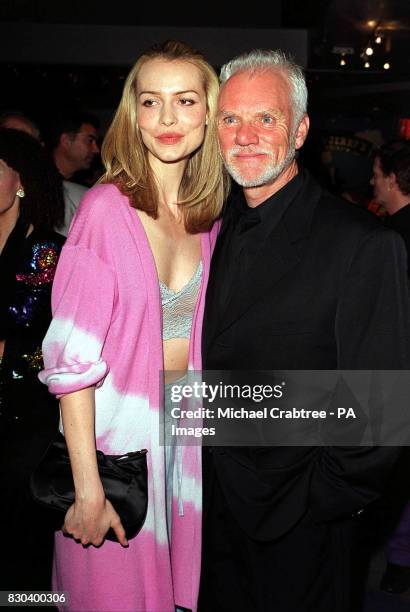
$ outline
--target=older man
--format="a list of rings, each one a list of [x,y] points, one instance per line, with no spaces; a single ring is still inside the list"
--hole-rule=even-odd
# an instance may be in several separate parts
[[[405,250],[401,239],[367,214],[325,193],[295,161],[296,151],[302,147],[308,133],[307,90],[301,69],[280,52],[254,51],[231,61],[222,68],[218,118],[220,145],[227,169],[244,191],[229,203],[214,253],[207,296],[203,340],[203,360],[205,369],[251,370],[315,369],[394,369],[408,366],[408,302],[405,269]],[[356,447],[331,448],[303,447],[216,447],[204,450],[204,517],[203,562],[200,608],[205,611],[350,612],[350,565],[353,517],[377,497],[396,454],[388,448]]]

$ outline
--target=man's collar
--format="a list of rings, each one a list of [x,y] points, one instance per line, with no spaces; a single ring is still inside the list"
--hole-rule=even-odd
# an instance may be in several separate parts
[[[272,213],[272,208],[280,206],[282,202],[284,206],[292,200],[301,187],[306,177],[306,171],[303,169],[299,169],[299,171],[289,182],[259,205],[255,207],[249,207],[246,200],[243,190],[234,196],[232,203],[239,215],[244,215],[251,217],[258,218],[262,221],[267,220]]]

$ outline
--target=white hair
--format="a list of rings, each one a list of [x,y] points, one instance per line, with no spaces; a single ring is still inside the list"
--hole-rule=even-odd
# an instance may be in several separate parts
[[[261,71],[270,70],[284,74],[288,81],[290,86],[292,110],[293,110],[293,128],[296,129],[307,110],[308,94],[305,79],[302,68],[292,60],[293,59],[281,50],[270,50],[256,49],[236,57],[222,66],[220,74],[220,80],[222,85],[236,73],[243,72],[249,72],[253,73]]]

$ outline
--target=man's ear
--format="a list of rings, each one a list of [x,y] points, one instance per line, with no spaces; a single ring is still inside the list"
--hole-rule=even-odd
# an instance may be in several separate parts
[[[72,143],[72,139],[69,133],[62,133],[60,137],[60,139],[59,143],[61,147],[65,150],[66,150],[70,147]]]
[[[397,179],[396,174],[392,172],[388,176],[388,184],[389,190],[393,190],[394,188],[398,188]]]
[[[308,115],[305,113],[300,122],[296,130],[295,141],[295,148],[296,150],[300,149],[303,145],[306,139],[309,129],[310,123]]]

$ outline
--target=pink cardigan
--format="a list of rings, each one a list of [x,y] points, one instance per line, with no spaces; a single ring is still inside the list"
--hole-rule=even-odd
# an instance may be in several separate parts
[[[183,451],[183,477],[182,486],[183,516],[179,515],[175,498],[173,504],[172,547],[167,536],[164,466],[164,449],[159,443],[160,372],[163,368],[161,306],[159,286],[155,263],[142,225],[136,212],[114,185],[97,185],[85,194],[61,255],[54,283],[52,301],[53,319],[43,344],[45,369],[40,373],[40,378],[53,394],[61,395],[96,384],[96,446],[108,454],[120,454],[144,448],[148,448],[149,503],[146,521],[140,534],[124,549],[117,543],[105,541],[101,548],[85,548],[57,532],[54,567],[54,589],[68,592],[70,597],[69,610],[124,611],[174,612],[175,604],[196,610],[199,581],[201,546],[201,446],[184,446]],[[189,369],[201,369],[201,328],[211,255],[218,230],[217,223],[211,232],[201,235],[203,278],[192,326],[189,354]]]

